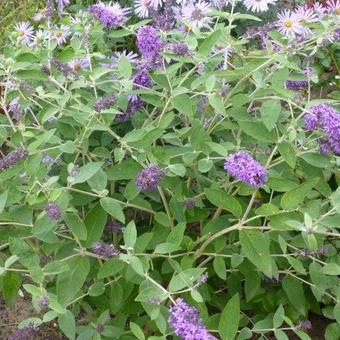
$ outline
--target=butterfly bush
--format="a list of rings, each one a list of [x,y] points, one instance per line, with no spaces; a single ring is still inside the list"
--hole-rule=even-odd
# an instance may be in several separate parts
[[[340,264],[338,255],[340,208],[339,172],[340,158],[340,0],[291,5],[272,0],[172,0],[98,1],[47,0],[35,15],[22,22],[13,22],[0,53],[1,114],[0,119],[0,212],[1,238],[0,289],[4,302],[9,305],[24,295],[32,299],[32,314],[13,328],[10,339],[30,339],[50,321],[69,339],[182,339],[187,340],[271,338],[284,339],[293,338],[314,339],[316,316],[325,324],[322,337],[327,340],[339,338]],[[270,12],[270,21],[261,20]]]

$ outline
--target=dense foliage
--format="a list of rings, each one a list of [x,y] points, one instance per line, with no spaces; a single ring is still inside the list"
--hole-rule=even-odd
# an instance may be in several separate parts
[[[340,217],[340,112],[340,1],[332,0],[323,5],[285,9],[264,25],[255,14],[272,8],[276,0],[212,1],[121,1],[117,3],[95,3],[91,1],[47,0],[46,5],[29,20],[15,23],[8,32],[0,57],[1,95],[0,135],[1,147],[0,172],[0,290],[7,305],[24,295],[30,296],[36,313],[20,323],[10,339],[29,339],[42,324],[55,320],[68,339],[207,339],[293,338],[310,339],[310,314],[322,315],[326,321],[325,339],[334,340],[340,337],[340,258],[338,253]]]

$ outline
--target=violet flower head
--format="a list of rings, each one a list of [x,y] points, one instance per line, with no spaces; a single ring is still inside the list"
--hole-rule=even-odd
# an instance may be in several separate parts
[[[264,185],[267,180],[268,175],[266,169],[260,163],[253,159],[250,155],[243,151],[239,151],[230,155],[225,161],[224,168],[230,175],[243,182],[255,188],[258,188]]]
[[[11,334],[8,338],[8,340],[30,340],[36,333],[36,329],[33,324],[34,323],[30,323],[30,324],[22,328],[18,329]]]
[[[173,5],[172,1],[168,0],[166,0],[164,4],[162,13],[159,13],[159,11],[156,12],[156,16],[154,20],[154,27],[161,30],[165,31],[169,31],[174,28],[175,18],[174,8]]]
[[[17,97],[16,97],[9,103],[7,108],[8,112],[14,115],[18,115],[21,111],[21,106],[19,102],[19,98]]]
[[[17,150],[12,152],[0,159],[0,170],[8,169],[8,168],[12,167],[17,164],[20,160],[27,158],[28,154],[29,153],[25,150],[19,149]]]
[[[112,233],[116,232],[120,232],[123,231],[123,225],[114,219],[110,219],[106,224],[105,228],[107,232]]]
[[[76,73],[69,64],[65,64],[61,62],[55,58],[52,58],[51,63],[52,65],[66,77],[71,76],[69,77],[76,78],[78,77],[77,71]]]
[[[39,308],[43,310],[44,309],[48,308],[49,304],[49,300],[48,296],[43,296],[38,300],[38,304]]]
[[[89,7],[89,11],[104,27],[111,28],[116,28],[124,24],[127,20],[127,16],[130,11],[130,8],[123,8],[117,3],[113,3],[105,4],[100,2],[96,4]]]
[[[181,56],[187,56],[191,54],[189,47],[186,43],[182,43],[178,42],[170,45],[170,48],[176,55]]]
[[[202,319],[200,318],[198,310],[194,307],[186,303],[180,298],[176,299],[176,304],[169,308],[170,315],[168,321],[169,324],[174,331],[176,336],[183,340],[210,340],[215,339],[207,330],[203,324]]]
[[[59,220],[61,217],[61,211],[59,206],[55,203],[48,203],[46,207],[45,206],[45,211],[47,215],[50,219],[57,220]]]
[[[99,112],[112,108],[116,100],[116,99],[115,95],[111,94],[109,95],[107,95],[97,100],[94,106],[95,111]]]
[[[195,207],[195,199],[193,198],[189,198],[184,201],[184,206],[188,209],[194,209]]]
[[[304,80],[287,80],[285,84],[287,89],[295,91],[301,90],[307,88],[308,88],[308,81]]]
[[[148,167],[144,169],[138,174],[135,182],[138,189],[145,191],[156,189],[160,181],[165,175],[164,170],[160,169],[158,165],[153,164],[148,166]]]
[[[57,0],[58,9],[61,13],[64,9],[64,8],[70,4],[70,0]]]
[[[143,58],[147,60],[153,60],[157,58],[162,47],[162,42],[155,29],[151,26],[143,26],[138,30],[137,35],[137,45],[140,52]]]
[[[137,96],[133,96],[129,99],[127,108],[125,112],[122,112],[116,116],[116,119],[120,122],[125,122],[129,120],[135,113],[142,109],[144,102]]]
[[[118,255],[118,251],[116,250],[112,244],[107,244],[100,241],[96,242],[91,246],[91,251],[95,254],[99,256],[104,259],[107,259]]]
[[[145,68],[141,68],[140,70],[135,73],[133,80],[134,87],[138,89],[138,88],[142,87],[146,88],[150,88],[152,84],[152,81],[149,75],[149,73]]]
[[[312,329],[312,324],[310,320],[303,320],[295,327],[298,329],[302,330],[307,331]]]
[[[72,69],[72,70],[76,72],[80,72],[83,69],[89,67],[89,62],[87,58],[83,58],[79,59],[75,59],[71,60],[68,64]]]
[[[58,45],[59,46],[65,43],[70,35],[70,33],[69,26],[65,25],[61,25],[60,27],[54,30],[53,35]]]

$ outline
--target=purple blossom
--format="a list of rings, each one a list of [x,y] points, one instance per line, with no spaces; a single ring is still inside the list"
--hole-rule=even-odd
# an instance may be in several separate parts
[[[105,328],[106,327],[102,324],[98,324],[96,327],[97,332],[100,334],[104,332]]]
[[[164,171],[157,165],[152,164],[143,170],[137,175],[136,182],[135,182],[138,189],[145,191],[156,189],[160,181],[165,175]]]
[[[138,30],[137,35],[137,45],[140,52],[143,58],[147,60],[151,60],[154,61],[158,56],[162,47],[162,42],[155,29],[151,26],[143,26]]]
[[[106,224],[106,226],[105,227],[107,232],[112,233],[117,232],[121,232],[123,229],[124,228],[123,225],[114,219],[110,219]]]
[[[7,108],[9,113],[10,113],[14,116],[18,116],[21,112],[22,111],[21,106],[19,102],[19,98],[17,97],[16,97],[8,104],[8,108]]]
[[[203,284],[206,283],[209,277],[208,273],[205,273],[201,275],[197,278],[195,285],[194,283],[194,288],[197,288]]]
[[[19,162],[19,161],[28,157],[28,152],[25,150],[19,149],[17,150],[12,152],[6,155],[1,159],[0,160],[0,170],[8,169],[8,168],[12,167]]]
[[[68,64],[71,68],[73,71],[78,72],[85,68],[89,67],[89,62],[87,58],[82,58],[80,59],[75,59],[71,60]]]
[[[38,300],[38,304],[39,308],[43,310],[44,309],[48,308],[49,304],[49,300],[48,296],[43,296]]]
[[[176,304],[169,308],[170,314],[168,321],[169,324],[174,331],[176,336],[183,340],[211,340],[215,338],[209,333],[203,324],[202,319],[200,318],[198,310],[194,307],[189,305],[183,301],[183,299],[179,298],[176,300]]]
[[[59,28],[55,29],[53,33],[54,37],[55,38],[58,45],[59,46],[65,43],[66,43],[67,40],[70,34],[69,27],[70,26],[65,25],[61,25]]]
[[[301,90],[307,88],[308,88],[308,81],[304,80],[287,80],[285,84],[287,89],[296,91]]]
[[[310,320],[303,320],[295,327],[298,329],[306,331],[312,329],[312,324]]]
[[[147,88],[151,87],[152,83],[152,81],[149,75],[149,73],[145,68],[141,68],[140,70],[136,72],[133,79],[133,83],[135,88],[139,88],[142,87]]]
[[[55,58],[54,57],[51,61],[51,64],[66,77],[71,76],[69,77],[76,78],[78,77],[78,74],[72,69],[70,65],[66,64],[65,64],[61,62]]]
[[[330,106],[326,104],[316,104],[308,109],[307,113],[304,118],[305,126],[306,131],[313,131],[318,129],[324,134],[324,138],[320,139],[319,142],[322,153],[327,154],[332,151],[336,155],[340,155],[340,114],[335,109]]]
[[[116,100],[116,99],[115,95],[111,94],[109,94],[97,100],[94,106],[95,111],[99,112],[112,108]]]
[[[122,25],[126,22],[127,18],[127,14],[130,12],[130,8],[123,8],[117,3],[113,3],[105,4],[100,2],[96,4],[89,7],[89,12],[99,21],[100,21],[103,26],[109,28],[116,28]]]
[[[106,244],[100,241],[96,242],[91,246],[91,251],[95,254],[99,256],[104,259],[107,259],[118,255],[118,251],[116,250],[112,244]]]
[[[30,340],[36,333],[36,328],[35,328],[33,323],[30,323],[30,324],[22,328],[18,329],[14,332],[8,337],[8,340]]]
[[[178,42],[170,45],[170,48],[176,55],[181,56],[187,56],[191,54],[190,50],[187,44],[186,43],[182,43]]]
[[[239,151],[230,155],[225,161],[224,169],[234,177],[243,182],[255,188],[258,188],[265,184],[268,176],[267,171],[260,163],[253,159],[250,155],[243,151]]]
[[[154,27],[161,30],[166,31],[173,29],[175,21],[175,15],[173,6],[172,1],[167,0],[164,4],[162,13],[159,13],[159,11],[156,12],[156,16],[154,20],[155,20]]]
[[[41,162],[44,164],[49,164],[53,162],[53,158],[51,156],[47,155],[46,155],[42,158]]]
[[[46,207],[45,206],[45,211],[47,215],[50,219],[57,220],[59,220],[61,217],[61,211],[59,206],[55,203],[48,203]]]
[[[191,209],[195,208],[195,199],[191,198],[189,198],[184,201],[184,205],[187,209]]]
[[[29,45],[32,41],[34,37],[34,30],[32,26],[31,26],[29,22],[21,22],[17,24],[16,24],[14,28],[16,32],[17,40],[21,45]]]
[[[129,99],[127,108],[125,112],[122,112],[116,116],[116,119],[120,122],[124,122],[128,121],[131,117],[143,107],[144,102],[137,96],[134,96]]]
[[[58,9],[61,13],[64,9],[64,7],[68,6],[70,4],[70,0],[57,0]]]

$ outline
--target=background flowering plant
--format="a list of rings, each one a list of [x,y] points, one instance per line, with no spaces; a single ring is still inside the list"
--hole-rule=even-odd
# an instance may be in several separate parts
[[[270,23],[262,24],[256,15],[276,5],[274,0],[180,1],[145,0],[89,3],[85,1],[48,0],[32,19],[14,24],[0,55],[1,97],[0,222],[1,228],[0,289],[7,305],[23,295],[31,296],[34,312],[11,333],[10,340],[36,337],[37,330],[54,319],[65,336],[70,339],[161,339],[178,338],[187,340],[268,338],[273,335],[278,339],[298,338],[310,340],[311,317],[324,316],[323,338],[339,339],[340,307],[340,263],[338,254],[340,215],[339,165],[340,145],[339,38],[340,4],[338,0],[283,9]],[[243,21],[254,24],[242,32],[239,28]]]

